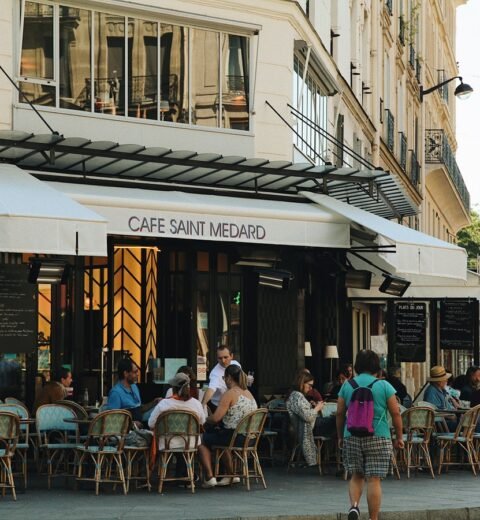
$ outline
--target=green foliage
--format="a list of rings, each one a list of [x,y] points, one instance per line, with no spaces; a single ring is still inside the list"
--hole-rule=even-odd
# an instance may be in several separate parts
[[[468,265],[470,269],[476,270],[477,262],[477,257],[480,256],[480,216],[476,211],[472,210],[470,215],[471,217],[471,225],[460,230],[457,234],[457,241],[458,245],[466,249],[468,256]]]

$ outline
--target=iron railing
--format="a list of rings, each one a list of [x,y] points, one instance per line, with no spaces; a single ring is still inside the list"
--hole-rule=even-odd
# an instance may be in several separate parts
[[[385,138],[387,146],[392,153],[394,152],[394,117],[392,113],[389,109],[385,109]]]
[[[399,155],[400,165],[403,171],[406,172],[407,160],[407,140],[406,136],[403,132],[399,132]]]
[[[410,181],[414,187],[418,190],[420,182],[420,177],[421,167],[418,161],[414,150],[410,150],[410,166],[409,175]]]
[[[386,0],[385,3],[387,10],[390,16],[394,15],[393,14],[393,0]]]
[[[419,83],[421,83],[421,63],[418,57],[416,59],[416,66],[415,68],[416,78]]]
[[[431,163],[443,164],[446,168],[447,172],[459,195],[467,212],[470,212],[470,196],[462,175],[456,161],[455,156],[446,136],[444,130],[438,129],[429,129],[425,131],[425,157],[426,163]]]
[[[403,16],[400,16],[399,19],[399,39],[402,45],[405,45],[405,40],[406,24]]]
[[[414,46],[411,43],[409,46],[409,63],[412,69],[415,69],[416,61],[416,54]]]

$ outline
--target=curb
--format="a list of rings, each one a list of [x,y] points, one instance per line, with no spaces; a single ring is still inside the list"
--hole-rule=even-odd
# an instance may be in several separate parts
[[[480,520],[480,507],[466,508],[434,510],[410,511],[386,511],[380,513],[380,520]],[[302,515],[260,516],[242,517],[244,516],[219,518],[214,520],[347,520],[347,513],[327,513],[329,514],[309,515]],[[361,520],[368,520],[368,513],[362,513]],[[211,518],[202,520],[213,520]]]

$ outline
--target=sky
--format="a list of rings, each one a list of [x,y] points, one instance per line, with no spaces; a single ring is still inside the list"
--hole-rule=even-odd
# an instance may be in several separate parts
[[[474,91],[470,98],[466,100],[457,100],[456,104],[457,112],[457,141],[458,147],[456,156],[457,162],[470,194],[472,210],[480,211],[480,0],[468,0],[468,3],[457,8],[457,32],[456,53],[459,66],[459,72],[465,82],[472,86]]]

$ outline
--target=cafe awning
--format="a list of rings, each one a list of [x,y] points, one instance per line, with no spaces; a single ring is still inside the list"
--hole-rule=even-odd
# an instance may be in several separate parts
[[[312,201],[323,210],[329,210],[350,220],[356,229],[372,236],[373,246],[378,247],[378,252],[363,253],[363,256],[383,269],[397,275],[416,275],[451,278],[465,280],[467,275],[467,255],[464,249],[452,244],[388,220],[325,195],[308,192],[300,192],[303,196]],[[389,252],[386,252],[390,245]]]
[[[106,220],[102,217],[49,186],[18,167],[10,164],[0,164],[0,252],[43,254],[107,256]]]
[[[311,247],[350,248],[350,225],[348,219],[329,210],[316,207],[310,204],[201,194],[177,191],[166,191],[52,182],[47,182],[50,187],[73,199],[106,219],[109,235],[137,236],[203,240],[239,243],[274,244]]]

